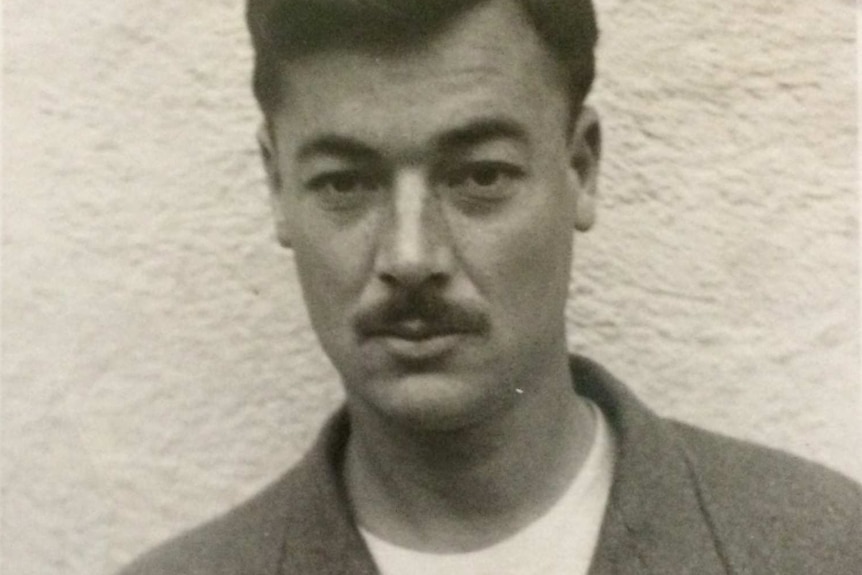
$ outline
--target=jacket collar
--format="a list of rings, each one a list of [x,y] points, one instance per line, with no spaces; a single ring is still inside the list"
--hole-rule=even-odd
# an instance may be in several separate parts
[[[716,548],[713,532],[702,509],[696,482],[673,424],[661,419],[642,403],[620,382],[597,364],[585,358],[575,356],[570,360],[577,392],[594,401],[608,418],[617,440],[617,457],[610,497],[590,575],[618,574],[673,573],[722,574],[726,572]]]
[[[712,532],[703,512],[695,482],[673,427],[653,413],[598,364],[575,355],[570,362],[577,392],[594,401],[607,417],[616,436],[617,451],[613,485],[590,575],[693,573],[708,575],[726,572],[718,555]],[[349,431],[348,417],[342,408],[327,424],[314,447],[288,478],[291,492],[305,496],[291,501],[285,528],[282,570],[283,574],[312,573],[324,575],[372,575],[378,572],[355,524],[342,480],[341,465]]]

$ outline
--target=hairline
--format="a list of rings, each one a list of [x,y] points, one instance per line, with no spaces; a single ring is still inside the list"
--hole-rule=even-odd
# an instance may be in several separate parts
[[[396,47],[403,49],[420,49],[444,32],[448,26],[479,5],[500,0],[467,0],[460,5],[454,7],[416,37],[410,36],[383,37],[369,40],[365,38],[350,38],[340,44],[331,37],[323,38],[315,45],[300,46],[292,53],[286,53],[273,40],[266,44],[253,33],[255,56],[253,82],[254,94],[268,126],[272,116],[280,111],[284,105],[286,87],[279,73],[289,63],[304,58],[341,50],[370,53],[381,52]],[[561,54],[561,49],[553,46],[547,31],[542,31],[530,11],[529,0],[515,0],[518,6],[527,13],[529,24],[538,37],[542,46],[555,64],[560,76],[559,80],[570,101],[569,106],[572,124],[576,120],[590,91],[595,73],[594,49],[597,38],[592,0],[586,0],[580,5],[588,8],[592,34],[583,41],[583,48],[585,52],[584,57],[568,59]],[[249,1],[248,21],[250,30],[254,31],[252,1]],[[576,75],[584,76],[580,81]]]

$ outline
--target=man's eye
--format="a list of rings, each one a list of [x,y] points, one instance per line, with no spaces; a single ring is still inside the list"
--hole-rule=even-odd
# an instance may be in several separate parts
[[[369,191],[374,189],[379,185],[373,177],[359,172],[347,171],[337,172],[322,174],[311,179],[305,186],[311,190],[318,192],[333,192],[337,194],[348,194],[356,192]]]
[[[381,187],[380,179],[371,174],[358,171],[346,170],[321,174],[310,179],[305,185],[306,189],[312,192],[316,199],[327,208],[334,209],[346,209],[357,206],[367,199],[368,195]]]
[[[500,162],[480,162],[455,169],[447,173],[444,179],[445,185],[469,198],[484,200],[505,199],[511,193],[513,181],[524,175],[522,169],[514,165]]]

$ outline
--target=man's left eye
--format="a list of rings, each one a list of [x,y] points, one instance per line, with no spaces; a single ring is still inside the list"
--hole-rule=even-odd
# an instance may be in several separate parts
[[[446,186],[470,197],[475,197],[479,199],[502,199],[508,195],[512,181],[524,175],[522,169],[512,164],[500,162],[479,162],[456,168],[450,171],[445,175],[444,182]]]

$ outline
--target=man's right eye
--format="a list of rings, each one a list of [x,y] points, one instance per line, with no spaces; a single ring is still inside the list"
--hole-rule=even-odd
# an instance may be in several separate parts
[[[333,192],[340,194],[346,194],[363,191],[369,191],[374,189],[378,186],[373,177],[369,176],[357,171],[340,171],[321,174],[312,178],[306,183],[306,187],[312,191]]]
[[[345,171],[329,172],[317,175],[306,182],[305,187],[317,196],[320,201],[326,206],[339,209],[348,208],[358,204],[368,194],[375,191],[381,187],[379,179],[370,174],[355,170],[343,170]]]

